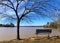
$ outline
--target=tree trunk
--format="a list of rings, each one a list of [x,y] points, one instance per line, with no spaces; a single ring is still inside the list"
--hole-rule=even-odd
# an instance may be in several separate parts
[[[19,29],[20,20],[18,18],[17,23],[17,39],[20,40]]]

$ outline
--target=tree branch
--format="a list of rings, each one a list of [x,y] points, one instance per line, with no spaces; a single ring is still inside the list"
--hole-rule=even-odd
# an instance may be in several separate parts
[[[18,11],[18,7],[21,2],[22,2],[21,0],[19,4],[18,1],[19,0],[16,0],[17,2],[16,10],[14,10],[18,19],[19,19],[18,13],[17,9]]]
[[[16,19],[15,20],[17,19],[13,17],[8,15],[1,12],[0,13],[0,14],[4,14],[3,17],[0,18],[8,17],[12,19]]]
[[[22,14],[22,16],[18,19],[20,20],[25,16],[30,13],[30,11],[24,14]]]
[[[34,12],[42,16],[45,16],[53,20],[54,21],[56,21],[52,18],[50,17],[52,16],[49,16],[41,12]]]
[[[54,6],[48,3],[44,3],[49,6],[50,6],[55,10],[56,10],[58,9]]]
[[[4,5],[14,10],[16,14],[17,18],[19,18],[17,11],[12,7],[4,3],[0,3],[2,5]]]
[[[4,7],[4,5],[12,9],[14,9],[14,8],[4,3],[0,3],[0,5],[3,5]]]
[[[29,20],[30,22],[32,22],[31,18],[29,16],[26,16],[21,19],[20,19],[25,21],[28,22],[28,20]],[[27,19],[29,19],[27,20]],[[26,19],[26,20],[25,20]]]
[[[14,6],[12,2],[10,1],[12,0],[8,0],[11,4],[14,9]]]
[[[18,8],[19,5],[22,1],[20,1],[20,2],[18,0],[16,0],[17,1],[16,11]],[[19,3],[18,3],[19,2]]]

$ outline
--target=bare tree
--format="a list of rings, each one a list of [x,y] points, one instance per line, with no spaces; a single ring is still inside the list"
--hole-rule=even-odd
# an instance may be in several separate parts
[[[60,28],[60,13],[58,13],[58,17],[56,21],[57,23],[58,28]]]
[[[49,4],[48,2],[51,2],[52,0],[42,0],[41,2],[40,0],[0,0],[0,8],[2,8],[2,6],[5,11],[8,11],[9,9],[8,8],[12,9],[15,12],[16,17],[14,17],[5,12],[5,13],[3,11],[0,11],[1,14],[3,14],[3,16],[1,16],[1,18],[7,17],[8,18],[14,19],[17,20],[17,39],[20,39],[20,37],[19,37],[19,26],[20,26],[20,21],[24,19],[25,16],[26,18],[30,18],[26,15],[30,13],[33,12],[40,15],[42,18],[43,16],[47,16],[49,18],[53,17],[50,15],[51,11],[53,11],[54,12],[56,10],[56,7],[53,6],[53,5]],[[52,10],[49,10],[47,9],[47,6],[51,7]],[[43,9],[45,12],[48,12],[48,14],[45,14],[43,11],[40,10]],[[5,7],[6,9],[4,9]],[[23,10],[22,12],[21,10]],[[46,5],[48,5],[46,6]],[[7,10],[8,9],[8,10]],[[12,14],[13,15],[13,14]],[[55,17],[55,16],[54,16]]]

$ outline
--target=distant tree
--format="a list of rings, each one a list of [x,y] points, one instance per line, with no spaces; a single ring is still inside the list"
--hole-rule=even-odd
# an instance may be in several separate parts
[[[14,27],[14,24],[12,23],[9,24]]]
[[[58,27],[59,29],[60,27],[60,16],[59,16],[56,22]]]
[[[3,24],[0,24],[0,28],[2,25]]]
[[[47,22],[47,26],[48,28],[50,23],[48,22]]]
[[[1,16],[1,18],[4,18],[5,17],[6,18],[17,20],[17,39],[20,39],[20,37],[19,37],[19,26],[20,26],[20,22],[21,22],[21,20],[24,20],[26,18],[26,19],[30,19],[30,17],[27,14],[31,15],[29,13],[36,13],[36,14],[39,14],[39,16],[41,16],[41,17],[47,17],[53,19],[55,17],[54,14],[51,13],[52,10],[53,13],[55,13],[53,11],[55,11],[57,9],[56,7],[48,3],[48,2],[53,2],[53,0],[0,0],[0,8],[2,8],[2,10],[0,12],[1,15],[0,16]],[[16,15],[16,17],[13,16],[13,14],[12,15],[9,15],[9,13],[8,13],[9,10],[13,10],[15,14],[14,15]],[[50,7],[49,9],[47,9],[48,6]],[[46,13],[42,12],[45,11]],[[46,13],[48,13],[47,15]],[[28,20],[31,21],[31,20]],[[46,6],[46,5],[48,5]],[[52,8],[50,9],[50,8]],[[51,9],[53,9],[51,10]],[[2,11],[2,10],[4,10]],[[6,8],[6,9],[5,9]],[[42,10],[41,10],[42,9]],[[50,9],[50,10],[49,9]],[[5,12],[5,13],[4,12]]]
[[[57,28],[57,23],[55,22],[51,22],[50,25],[51,28]]]

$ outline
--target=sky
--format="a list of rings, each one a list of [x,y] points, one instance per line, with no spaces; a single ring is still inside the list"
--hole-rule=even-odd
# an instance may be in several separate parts
[[[21,20],[20,24],[21,26],[42,26],[48,23],[47,22],[52,22],[58,18],[56,17],[54,15],[56,15],[56,16],[60,16],[60,14],[57,14],[57,13],[60,13],[60,11],[58,9],[60,9],[59,5],[60,6],[60,0],[52,0],[52,1],[50,1],[44,4],[44,6],[43,9],[39,9],[35,11],[39,11],[42,12],[44,14],[48,15],[48,17],[47,16],[44,16],[40,14],[40,15],[38,13],[31,12],[31,13],[27,14],[28,17],[30,18],[28,19],[24,17],[24,20]],[[1,18],[3,16],[3,14],[0,14],[0,24],[9,24],[9,23],[12,23],[16,25],[17,24],[17,21],[9,18],[5,18],[3,17],[2,19]],[[0,7],[0,12],[2,11],[5,13],[7,12],[8,15],[13,16],[14,18],[16,18],[16,16],[12,9],[9,8],[6,8],[5,10],[7,10],[4,12],[4,9],[3,9],[4,7]],[[24,2],[21,3],[20,7],[18,8],[19,10],[18,12],[19,12],[19,14],[22,14],[24,10],[23,6],[24,6]],[[14,2],[14,8],[16,6],[16,2]],[[31,4],[26,5],[28,6],[28,9]],[[37,8],[38,4],[35,5]],[[45,11],[44,9],[48,10],[48,11]],[[52,5],[51,7],[50,5]],[[39,2],[39,0],[38,1]],[[48,11],[50,11],[48,12]],[[6,2],[5,3],[6,3]],[[22,3],[23,3],[23,4]],[[56,10],[57,9],[57,10]],[[20,15],[19,15],[20,16]],[[53,16],[52,16],[53,15]]]

